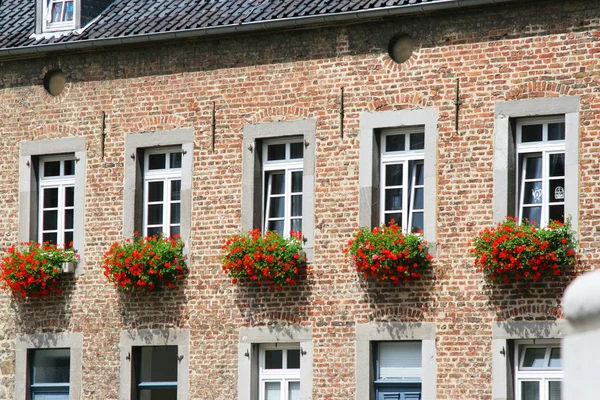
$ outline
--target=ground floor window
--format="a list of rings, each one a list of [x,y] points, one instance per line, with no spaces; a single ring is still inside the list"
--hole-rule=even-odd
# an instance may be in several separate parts
[[[300,374],[301,352],[299,344],[288,343],[290,344],[264,344],[260,346],[259,353],[259,396],[261,400],[300,400]]]
[[[133,347],[134,360],[135,390],[137,392],[135,398],[141,400],[177,400],[177,394],[178,351],[177,346],[140,346],[138,347]]]
[[[70,349],[66,348],[48,348],[44,349],[32,349],[29,351],[30,367],[30,391],[32,400],[68,400],[70,389]]]
[[[555,341],[515,341],[515,387],[517,400],[561,400],[561,393],[562,381],[564,377],[564,373],[562,367],[561,350],[560,343]]]
[[[374,382],[375,394],[376,400],[408,400],[421,399],[422,393],[422,346],[421,341],[387,341],[383,342],[374,342],[373,346],[375,378]]]

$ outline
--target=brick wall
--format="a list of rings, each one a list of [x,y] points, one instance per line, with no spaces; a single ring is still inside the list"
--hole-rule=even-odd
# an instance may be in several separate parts
[[[17,241],[19,145],[22,140],[76,136],[87,137],[88,153],[85,226],[86,262],[85,272],[64,286],[64,294],[47,300],[16,301],[3,291],[0,301],[0,399],[11,399],[14,385],[14,342],[16,333],[64,331],[83,332],[83,399],[117,399],[118,395],[120,330],[144,328],[189,328],[191,332],[190,369],[190,399],[236,399],[237,347],[240,326],[295,324],[313,327],[313,399],[353,399],[355,390],[355,324],[380,321],[435,322],[437,331],[437,399],[491,399],[491,328],[493,321],[562,319],[561,296],[572,275],[551,284],[490,287],[472,264],[467,243],[479,230],[492,224],[494,106],[497,101],[580,95],[580,191],[579,236],[583,271],[593,269],[599,257],[597,232],[600,221],[596,196],[600,191],[600,121],[599,1],[547,1],[450,11],[336,27],[185,41],[153,46],[55,55],[36,59],[0,62],[0,202],[4,217],[0,219],[0,248]],[[438,248],[434,271],[420,281],[397,286],[362,284],[341,251],[358,222],[359,113],[424,107],[438,107]],[[233,286],[218,264],[222,240],[240,229],[242,132],[245,124],[307,118],[317,120],[315,203],[315,262],[308,276],[297,288],[279,293]],[[192,126],[195,136],[190,273],[185,284],[156,296],[121,297],[102,275],[102,254],[112,242],[122,238],[124,139],[128,133],[173,129]],[[386,54],[389,39],[398,32],[408,32],[419,44],[409,62],[396,66]],[[55,98],[44,92],[42,81],[45,71],[60,67],[69,81],[63,94]],[[345,91],[344,138],[340,138],[338,108],[340,85]],[[216,144],[212,152],[210,130],[212,102],[216,103]],[[455,92],[458,79],[462,103],[455,131]],[[102,113],[107,115],[103,155]]]

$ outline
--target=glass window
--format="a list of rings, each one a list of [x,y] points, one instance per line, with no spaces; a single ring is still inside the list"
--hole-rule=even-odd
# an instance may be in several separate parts
[[[40,349],[30,350],[30,371],[31,377],[30,390],[32,400],[69,400],[70,372],[70,350],[67,348],[53,348],[51,349]]]
[[[267,345],[261,345],[259,350],[259,396],[260,400],[299,400],[300,392],[300,369],[301,357],[299,345],[295,344],[269,344]]]
[[[74,238],[75,184],[75,171],[76,165],[73,155],[63,156],[41,157],[39,161],[40,178],[38,182],[39,186],[39,219],[38,240],[66,247],[72,247]]]
[[[137,396],[132,397],[139,400],[177,400],[178,346],[141,346],[133,348],[134,358],[134,370]]]
[[[422,346],[420,341],[394,341],[392,342],[376,342],[373,349],[375,369],[374,385],[377,400],[398,399],[404,400],[413,399],[420,399],[422,392],[421,386],[422,378]]]
[[[74,22],[75,4],[74,0],[45,0],[45,5],[43,9],[44,17],[44,30],[52,31],[73,29],[75,26]]]
[[[384,129],[381,133],[382,148],[380,171],[381,171],[380,194],[382,207],[380,209],[380,222],[388,224],[393,220],[407,232],[422,232],[424,227],[424,133],[418,129],[395,129]]]
[[[179,148],[158,149],[146,150],[144,164],[144,229],[143,236],[152,236],[162,233],[166,236],[172,236],[180,234],[181,228],[181,159],[182,154]]]
[[[548,342],[540,344],[523,341],[515,343],[515,386],[516,394],[515,398],[521,400],[561,400],[561,387],[564,374],[562,368],[560,344],[556,342]]]
[[[566,190],[565,173],[565,127],[564,118],[532,119],[525,119],[517,121],[518,187],[518,210],[520,222],[527,221],[536,226],[545,226],[552,220],[565,221],[565,194]]]
[[[264,224],[262,229],[266,231],[273,230],[283,235],[288,235],[291,231],[302,232],[303,171],[303,143],[297,139],[290,141],[265,141],[263,148],[263,179],[265,190],[264,197],[263,218]]]

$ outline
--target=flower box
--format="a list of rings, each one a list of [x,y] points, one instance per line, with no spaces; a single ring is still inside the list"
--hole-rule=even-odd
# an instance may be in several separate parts
[[[363,227],[357,231],[349,241],[345,250],[351,263],[356,269],[360,276],[367,280],[374,279],[380,282],[390,281],[397,285],[400,281],[409,281],[421,278],[422,274],[430,269],[433,257],[429,252],[429,246],[420,233],[403,233],[401,228],[396,223],[392,223],[371,229]]]
[[[122,242],[114,242],[104,256],[104,274],[110,283],[111,281],[121,292],[129,294],[136,292],[150,292],[162,286],[169,288],[174,287],[176,283],[184,278],[188,272],[188,268],[186,264],[186,258],[183,253],[184,244],[178,236],[169,239],[160,235],[151,237],[127,239]]]
[[[575,243],[575,233],[570,228],[570,222],[563,223],[556,221],[551,221],[544,229],[537,229],[533,226],[525,223],[518,226],[516,218],[508,217],[503,221],[498,223],[496,227],[485,229],[474,238],[470,251],[475,258],[474,265],[480,270],[493,282],[502,282],[508,284],[518,281],[538,281],[545,277],[560,276],[566,268],[573,266],[576,262]]]
[[[66,274],[73,274],[75,271],[75,265],[77,265],[73,262],[63,262],[62,265],[62,272]]]
[[[274,231],[270,231],[263,235],[257,229],[245,234],[232,236],[226,240],[222,247],[222,269],[231,279],[234,284],[244,280],[260,286],[264,284],[272,290],[282,290],[284,286],[292,286],[297,284],[301,267],[306,265],[306,258],[302,248],[302,239],[300,233],[291,232],[290,237],[284,237]]]
[[[78,256],[72,248],[64,249],[48,243],[27,242],[12,246],[6,250],[0,265],[0,279],[2,283],[2,288],[11,290],[13,294],[22,298],[31,297],[43,297],[54,293],[61,294],[62,292],[57,285],[65,264],[70,264],[73,272]]]

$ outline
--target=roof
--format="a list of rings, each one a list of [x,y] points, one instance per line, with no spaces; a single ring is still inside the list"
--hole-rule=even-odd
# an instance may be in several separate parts
[[[261,26],[264,30],[269,26],[284,27],[287,23],[296,26],[319,22],[334,22],[341,19],[381,16],[399,12],[423,10],[440,6],[444,8],[487,3],[496,3],[500,0],[116,0],[95,19],[78,32],[72,32],[60,37],[45,38],[31,35],[35,32],[35,16],[36,0],[0,0],[0,56],[33,50],[40,52],[40,47],[46,51],[61,47],[51,45],[62,44],[80,44],[92,41],[97,43],[100,41],[128,39],[153,36],[170,33],[225,32],[215,28],[229,28],[229,31],[240,31],[246,28]]]

